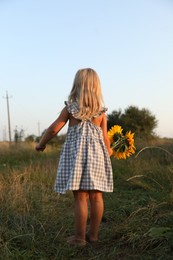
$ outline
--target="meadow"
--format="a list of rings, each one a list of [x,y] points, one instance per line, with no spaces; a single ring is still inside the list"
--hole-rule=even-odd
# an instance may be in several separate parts
[[[70,259],[90,260],[115,259],[173,259],[173,140],[165,139],[157,139],[151,143],[137,143],[137,153],[126,160],[116,160],[112,158],[112,165],[114,173],[114,193],[104,193],[105,210],[100,229],[100,242],[94,246],[88,244],[83,248],[78,248],[70,246],[66,243],[68,237],[72,235],[74,230],[73,197],[71,191],[65,195],[61,195],[54,193],[53,188],[59,155],[61,147],[53,147],[49,146],[44,153],[37,153],[34,149],[34,144],[28,144],[24,143],[11,145],[0,143],[0,259],[6,260],[11,259],[40,259],[44,260],[48,259],[52,260],[59,259],[63,260]]]

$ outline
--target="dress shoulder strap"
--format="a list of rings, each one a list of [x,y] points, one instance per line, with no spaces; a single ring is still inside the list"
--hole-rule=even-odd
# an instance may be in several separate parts
[[[94,116],[94,118],[100,116],[102,113],[107,111],[108,109],[106,107],[102,107],[100,111]]]
[[[67,108],[67,110],[71,115],[72,113],[73,117],[77,118],[75,116],[75,115],[78,111],[78,106],[77,102],[72,102],[66,101],[64,102]]]

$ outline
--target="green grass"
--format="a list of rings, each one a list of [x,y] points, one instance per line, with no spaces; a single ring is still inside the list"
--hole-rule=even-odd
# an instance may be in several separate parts
[[[61,195],[54,193],[53,188],[60,149],[48,147],[47,151],[43,153],[39,153],[35,152],[33,146],[24,144],[10,147],[0,143],[0,259],[52,259],[87,259],[91,260],[102,259],[172,259],[173,255],[173,159],[172,152],[173,142],[168,140],[153,144],[153,146],[158,146],[166,149],[166,153],[163,149],[151,147],[144,150],[135,158],[134,156],[126,160],[118,160],[112,159],[112,163],[114,174],[114,193],[104,193],[105,210],[100,230],[100,243],[95,247],[88,245],[84,248],[76,248],[69,246],[66,242],[68,236],[72,235],[74,231],[73,197],[70,191],[65,195]]]

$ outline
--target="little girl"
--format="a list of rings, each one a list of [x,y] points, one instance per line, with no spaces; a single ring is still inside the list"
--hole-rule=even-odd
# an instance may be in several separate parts
[[[101,222],[104,208],[102,194],[102,192],[113,192],[113,177],[110,157],[112,153],[107,133],[107,121],[105,113],[107,109],[102,106],[103,102],[99,77],[93,69],[87,68],[85,69],[77,70],[69,97],[59,116],[49,127],[36,147],[36,151],[43,151],[46,147],[46,143],[56,135],[68,121],[69,124],[65,142],[60,156],[55,185],[55,191],[63,194],[68,190],[72,190],[74,195],[75,207],[75,235],[67,240],[69,243],[79,246],[84,246],[87,241],[91,243],[98,241],[98,234],[99,226]],[[90,225],[88,233],[86,235],[86,226],[88,215],[88,199],[90,203]]]

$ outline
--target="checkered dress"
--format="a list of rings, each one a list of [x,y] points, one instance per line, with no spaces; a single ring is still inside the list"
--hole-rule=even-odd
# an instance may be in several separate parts
[[[97,190],[105,192],[113,192],[113,179],[112,168],[110,158],[108,153],[104,142],[101,128],[95,125],[89,120],[85,120],[76,125],[69,127],[68,128],[66,139],[60,156],[54,190],[57,192],[64,194],[68,190]],[[72,104],[65,102],[69,113],[75,114],[77,107],[75,103]],[[105,112],[105,109],[101,110]]]

